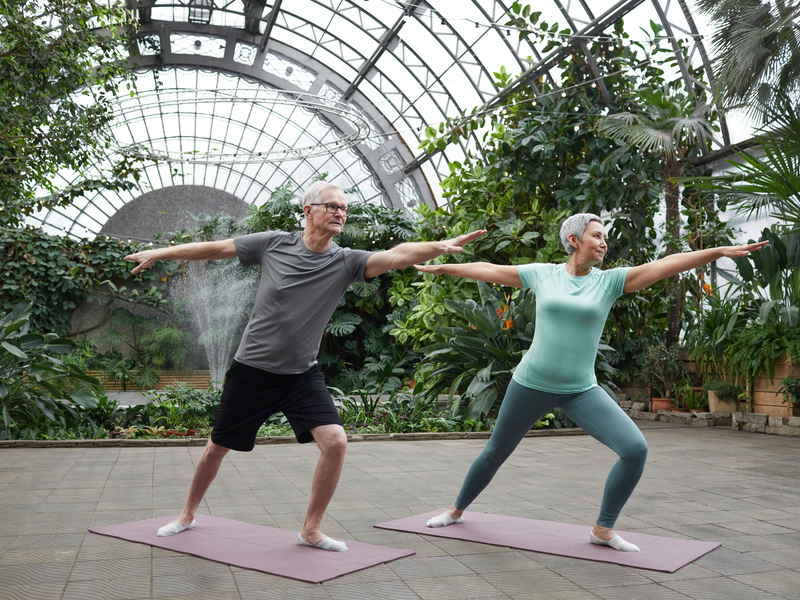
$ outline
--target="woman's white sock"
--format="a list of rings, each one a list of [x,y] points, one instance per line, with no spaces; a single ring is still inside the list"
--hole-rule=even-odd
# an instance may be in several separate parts
[[[195,520],[193,520],[189,525],[185,526],[177,522],[173,522],[166,525],[160,528],[157,533],[157,537],[166,537],[177,534],[192,528],[196,525]]]
[[[426,525],[429,527],[444,527],[450,525],[454,523],[459,523],[463,521],[463,516],[455,520],[446,512],[436,517],[434,517],[427,521]]]
[[[316,545],[313,545],[303,539],[299,533],[298,536],[298,542],[300,545],[307,546],[329,551],[343,552],[349,550],[344,542],[335,540],[329,537],[326,537]]]
[[[616,535],[609,540],[601,540],[596,537],[590,531],[590,542],[597,545],[609,546],[619,551],[632,552],[639,552],[640,550],[637,546],[624,540],[618,535]]]

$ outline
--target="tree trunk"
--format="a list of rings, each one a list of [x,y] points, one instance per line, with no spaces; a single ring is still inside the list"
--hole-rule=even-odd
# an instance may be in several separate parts
[[[664,170],[665,186],[666,220],[667,242],[666,251],[668,255],[675,254],[681,251],[680,238],[680,198],[678,186],[671,182],[671,178],[680,176],[677,158],[674,154],[667,156]],[[676,275],[668,278],[666,288],[668,297],[666,345],[668,348],[673,344],[678,342],[681,327],[683,303],[683,299],[680,290],[680,277]]]

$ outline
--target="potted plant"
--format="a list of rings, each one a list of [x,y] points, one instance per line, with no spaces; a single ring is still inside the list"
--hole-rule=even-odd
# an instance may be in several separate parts
[[[645,349],[643,361],[641,366],[642,378],[647,385],[657,390],[664,395],[660,398],[652,397],[651,402],[652,413],[661,410],[674,410],[678,407],[675,402],[675,389],[678,382],[687,378],[683,359],[685,351],[684,345],[674,344],[668,348],[663,345],[655,345],[649,346]]]
[[[713,380],[709,380],[703,386],[703,392],[708,393],[709,407],[709,411],[714,412],[718,411],[739,412],[739,399],[742,392],[742,387],[732,382]]]

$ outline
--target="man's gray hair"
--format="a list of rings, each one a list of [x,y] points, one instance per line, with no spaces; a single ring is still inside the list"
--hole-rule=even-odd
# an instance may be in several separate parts
[[[317,204],[321,202],[322,193],[329,189],[336,189],[340,191],[343,191],[339,185],[329,182],[323,181],[317,181],[310,185],[306,190],[303,197],[303,206],[311,204]]]
[[[582,236],[589,223],[593,221],[604,225],[603,220],[597,215],[590,213],[578,213],[571,216],[564,221],[560,230],[560,238],[569,256],[576,250],[569,241],[569,235],[575,235],[580,242],[582,242]]]

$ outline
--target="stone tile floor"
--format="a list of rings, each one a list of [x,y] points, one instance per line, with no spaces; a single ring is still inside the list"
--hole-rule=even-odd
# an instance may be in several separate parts
[[[780,598],[800,600],[800,440],[717,428],[701,429],[670,424],[640,422],[651,449],[644,476],[619,521],[618,529],[723,542],[722,547],[675,573],[667,574],[490,546],[374,529],[372,524],[449,506],[471,461],[486,442],[478,440],[351,443],[342,481],[326,518],[324,531],[335,537],[417,550],[414,556],[316,585],[258,573],[88,533],[86,528],[176,513],[181,508],[199,448],[2,449],[0,462],[0,598],[25,600],[250,599],[434,599],[665,600],[692,599],[748,600]],[[526,438],[473,509],[517,516],[591,525],[596,515],[605,478],[616,457],[591,437]],[[317,454],[314,445],[257,446],[253,453],[231,453],[201,508],[203,513],[296,530],[300,528]]]

